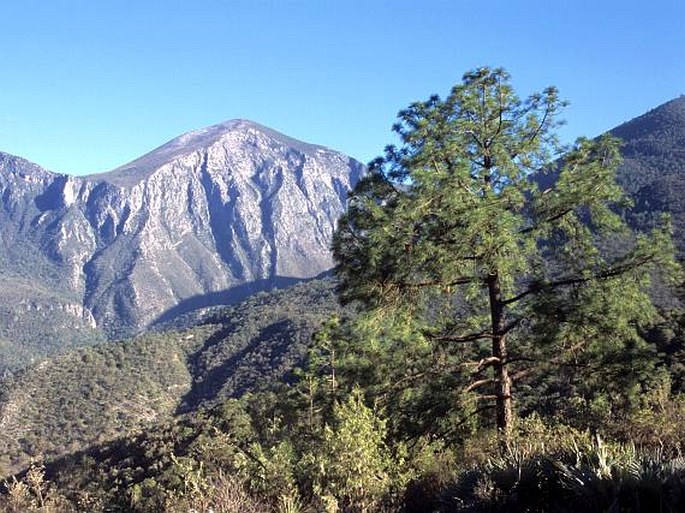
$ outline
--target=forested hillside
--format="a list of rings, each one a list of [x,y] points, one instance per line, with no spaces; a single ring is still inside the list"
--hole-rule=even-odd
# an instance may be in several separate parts
[[[685,96],[681,96],[662,105],[637,118],[614,129],[610,133],[623,141],[621,150],[624,160],[619,172],[618,179],[635,204],[630,213],[632,224],[637,227],[655,224],[659,212],[667,212],[671,214],[675,230],[674,237],[681,252],[685,248]]]
[[[312,334],[323,321],[338,310],[330,280],[317,280],[282,291],[258,294],[237,306],[207,311],[193,328],[144,335],[129,341],[102,344],[81,349],[47,360],[4,381],[0,390],[0,454],[3,473],[17,469],[35,457],[53,457],[84,449],[92,444],[113,440],[170,419],[178,412],[215,404],[227,398],[260,388],[263,383],[282,379],[306,354]]]
[[[520,99],[503,69],[473,69],[443,98],[435,96],[402,110],[394,129],[401,142],[375,161],[353,191],[333,238],[336,280],[312,281],[277,293],[256,295],[238,306],[177,318],[174,331],[156,333],[126,342],[82,349],[32,367],[5,384],[1,407],[6,472],[22,471],[7,480],[0,511],[359,513],[412,512],[677,512],[685,506],[685,313],[677,299],[682,297],[684,276],[670,231],[682,229],[677,206],[657,191],[683,176],[683,97],[595,139],[579,138],[571,148],[561,148],[554,136],[565,105],[554,87]],[[530,180],[542,171],[554,180]]]

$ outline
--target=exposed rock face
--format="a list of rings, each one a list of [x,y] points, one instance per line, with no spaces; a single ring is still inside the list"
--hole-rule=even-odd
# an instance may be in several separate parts
[[[0,280],[26,280],[65,299],[61,312],[75,311],[75,322],[93,323],[111,336],[120,336],[149,327],[157,318],[186,299],[254,283],[269,283],[279,278],[309,278],[317,275],[333,266],[329,246],[336,221],[343,212],[347,193],[365,170],[360,163],[340,153],[318,146],[305,144],[249,121],[237,120],[182,135],[137,160],[108,173],[78,178],[54,174],[21,159],[0,153]]]

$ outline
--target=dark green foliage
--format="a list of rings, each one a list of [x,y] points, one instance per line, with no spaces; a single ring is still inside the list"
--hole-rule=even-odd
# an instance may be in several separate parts
[[[600,439],[593,445],[554,452],[550,451],[525,456],[511,452],[460,476],[459,481],[445,493],[445,505],[437,511],[480,513],[500,511],[512,512],[598,513],[612,511],[633,513],[661,511],[674,513],[681,510],[685,500],[685,462],[682,458],[668,459],[658,454],[640,453],[629,447],[619,446],[607,447]]]
[[[3,385],[0,407],[4,429],[0,435],[2,453],[10,456],[9,467],[14,468],[32,458],[57,455],[72,452],[98,442],[103,442],[134,431],[155,421],[167,417],[174,411],[180,395],[189,389],[190,376],[185,366],[185,353],[188,341],[181,335],[148,335],[128,343],[110,343],[83,349],[41,363],[18,374]],[[197,329],[196,336],[201,336],[202,331]]]
[[[189,369],[193,377],[193,387],[184,399],[181,409],[192,409],[201,404],[212,403],[219,399],[240,395],[263,384],[284,377],[299,363],[308,350],[314,333],[325,319],[340,309],[335,297],[333,281],[328,279],[307,282],[282,291],[256,294],[237,306],[219,310],[207,315],[203,322],[218,324],[222,327],[189,356]]]
[[[305,444],[296,438],[275,410],[271,409],[267,395],[246,396],[242,401],[230,399],[212,408],[181,416],[173,421],[157,425],[156,429],[94,447],[85,453],[75,454],[47,465],[48,478],[58,486],[61,493],[74,502],[85,496],[95,499],[109,511],[128,511],[141,512],[166,511],[169,504],[207,492],[206,483],[224,474],[233,475],[252,495],[273,506],[289,501],[295,503],[305,501],[313,505],[315,511],[324,511],[325,505],[338,504],[344,512],[374,511],[382,503],[388,503],[392,477],[397,478],[397,463],[384,441],[384,423],[364,404],[360,394],[352,395],[334,408],[330,426],[326,426]],[[340,454],[347,454],[343,463]]]
[[[563,105],[553,87],[520,101],[511,87],[506,71],[484,68],[467,73],[444,100],[436,96],[401,111],[395,129],[403,144],[372,164],[368,176],[353,190],[347,214],[342,218],[333,243],[342,300],[359,302],[367,313],[362,317],[369,335],[356,338],[358,349],[349,348],[363,359],[373,354],[375,374],[362,384],[383,390],[376,396],[387,397],[394,408],[407,394],[413,397],[410,417],[431,416],[446,420],[450,409],[467,415],[488,405],[473,393],[483,391],[483,398],[494,399],[496,426],[506,431],[513,425],[513,399],[526,383],[515,378],[552,370],[544,362],[567,366],[559,386],[591,377],[615,384],[616,372],[623,373],[620,395],[640,383],[650,370],[650,351],[640,333],[657,318],[648,293],[653,274],[678,275],[667,223],[647,234],[633,235],[616,211],[630,203],[614,179],[620,160],[618,140],[606,136],[594,141],[581,138],[564,154],[562,164],[550,186],[540,191],[531,175],[552,169],[560,151],[555,139],[556,116]],[[377,366],[378,361],[400,366],[394,372]],[[636,367],[625,375],[626,360]]]
[[[665,212],[669,213],[673,220],[675,242],[681,251],[685,248],[685,198],[682,193],[685,186],[685,96],[681,96],[645,114],[614,129],[610,133],[624,141],[621,150],[624,160],[619,172],[619,181],[626,191],[634,200],[634,207],[629,213],[628,218],[634,226],[653,226],[658,220],[660,213]]]

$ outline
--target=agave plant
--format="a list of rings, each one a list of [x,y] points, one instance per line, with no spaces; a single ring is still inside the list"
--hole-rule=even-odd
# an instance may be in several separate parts
[[[590,452],[577,455],[577,464],[566,464],[560,461],[554,462],[559,481],[566,492],[568,511],[585,512],[615,511],[641,513],[682,511],[685,497],[685,461],[665,459],[660,452],[638,452],[633,445],[621,446],[617,445],[611,446],[602,443],[601,439],[597,438],[597,443]],[[560,512],[566,508],[560,503]]]
[[[444,511],[461,511],[473,513],[499,512],[554,513],[673,513],[682,511],[685,504],[685,458],[669,459],[659,452],[640,452],[632,445],[608,444],[597,436],[592,444],[578,445],[570,450],[533,454],[525,454],[515,448],[462,475],[446,494]]]

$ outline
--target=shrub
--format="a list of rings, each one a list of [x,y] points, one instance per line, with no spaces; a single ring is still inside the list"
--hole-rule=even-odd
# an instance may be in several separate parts
[[[376,417],[373,411],[365,405],[360,390],[355,390],[346,401],[334,406],[334,425],[324,427],[323,440],[317,454],[311,457],[310,461],[314,484],[313,490],[324,511],[340,511],[352,513],[363,513],[376,510],[390,490],[390,480],[388,471],[391,461],[390,452],[384,441],[386,432],[385,422]]]

